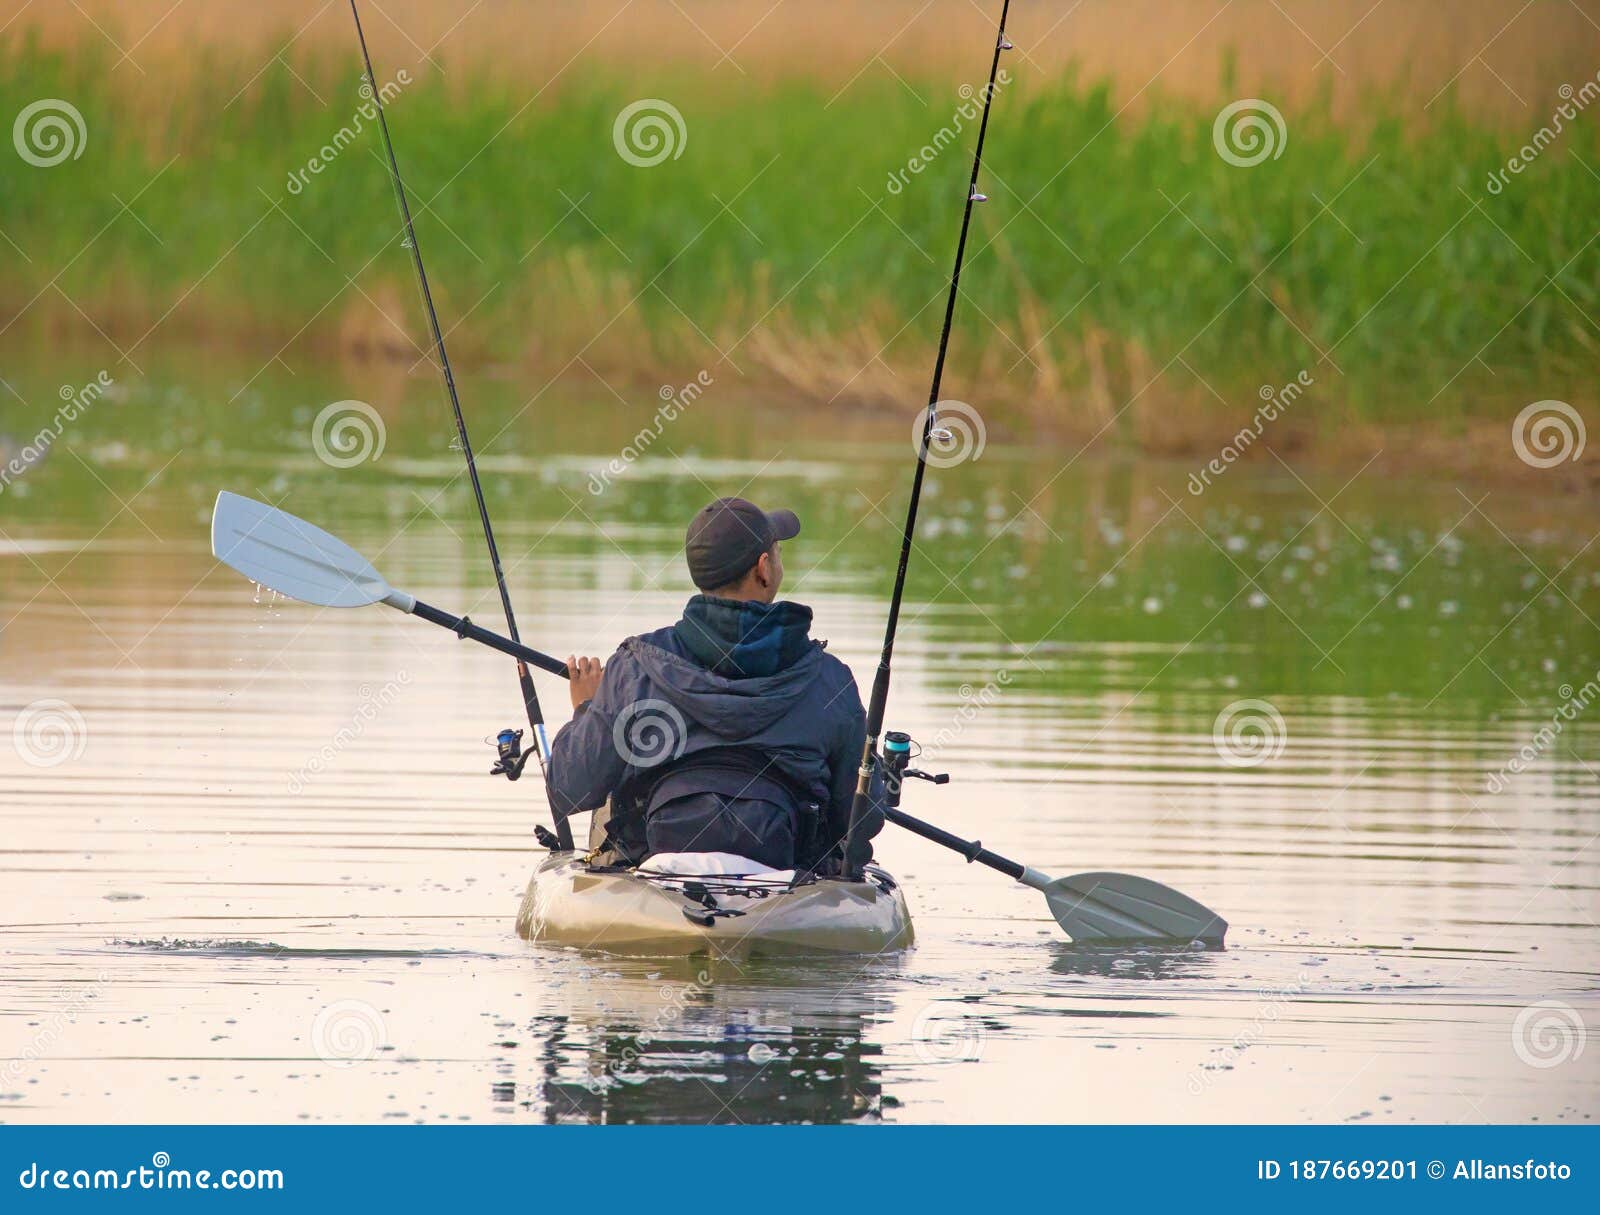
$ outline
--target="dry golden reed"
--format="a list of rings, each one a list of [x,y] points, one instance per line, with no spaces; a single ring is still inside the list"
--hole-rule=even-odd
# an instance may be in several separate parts
[[[1268,91],[1291,104],[1326,89],[1338,109],[1373,91],[1395,92],[1414,103],[1419,118],[1448,87],[1472,113],[1522,119],[1545,107],[1549,80],[1592,75],[1600,61],[1600,2],[1589,0],[1027,0],[1012,6],[1011,27],[1024,66],[1038,79],[1076,67],[1086,80],[1104,80],[1136,106],[1146,92],[1201,99]],[[730,81],[800,76],[844,86],[865,73],[897,74],[913,89],[918,77],[978,72],[998,6],[990,0],[481,0],[363,0],[364,22],[375,53],[387,65],[468,78],[493,75],[534,93],[588,70],[634,73],[689,65]],[[163,91],[162,78],[217,63],[201,52],[214,51],[249,75],[288,45],[297,53],[349,55],[353,30],[346,0],[7,0],[0,4],[0,32],[35,31],[48,46],[101,42],[121,61],[115,70],[131,92]]]

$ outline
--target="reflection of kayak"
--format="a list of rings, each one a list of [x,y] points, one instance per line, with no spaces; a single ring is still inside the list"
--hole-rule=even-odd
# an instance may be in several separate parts
[[[896,1106],[881,1028],[896,1015],[889,976],[904,973],[906,953],[800,958],[604,957],[605,982],[593,982],[596,956],[541,948],[539,992],[530,1021],[535,1057],[520,1061],[513,1099],[544,1121],[617,1124],[844,1123],[881,1121]]]
[[[592,871],[576,853],[561,852],[540,863],[529,883],[515,924],[520,937],[531,940],[633,956],[676,956],[702,953],[737,957],[883,953],[908,948],[913,942],[911,919],[902,889],[885,871],[869,865],[864,880],[852,882],[826,878],[794,882],[786,875],[673,877],[644,874],[637,870]]]

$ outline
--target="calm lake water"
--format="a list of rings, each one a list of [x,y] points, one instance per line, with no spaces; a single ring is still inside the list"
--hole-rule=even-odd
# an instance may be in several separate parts
[[[919,943],[905,956],[860,962],[700,964],[610,960],[524,944],[512,930],[544,812],[538,779],[489,778],[492,734],[521,715],[510,662],[385,609],[321,611],[259,593],[209,556],[209,505],[222,488],[274,501],[350,540],[397,585],[498,628],[499,612],[447,414],[426,369],[310,373],[198,355],[112,386],[0,500],[0,1119],[11,1121],[1587,1121],[1600,1098],[1600,852],[1599,558],[1592,501],[1263,461],[1233,468],[1197,497],[1185,488],[1193,469],[991,440],[979,459],[933,473],[901,636],[889,724],[913,732],[952,783],[909,790],[906,808],[1055,874],[1107,867],[1149,875],[1197,896],[1233,924],[1225,952],[1083,950],[1064,940],[1037,895],[890,827],[878,855],[908,887]],[[870,681],[909,480],[911,419],[858,419],[749,402],[718,382],[608,485],[594,480],[661,403],[655,385],[554,389],[520,412],[535,387],[480,373],[462,380],[524,637],[540,649],[607,654],[623,636],[673,620],[688,590],[678,551],[684,519],[707,498],[732,491],[799,510],[806,532],[787,548],[788,592],[816,608],[816,634]],[[99,364],[16,352],[6,363],[0,444],[23,445]],[[319,459],[312,438],[323,406],[351,396],[370,400],[385,423],[382,455],[344,469]],[[542,680],[552,724],[568,716],[565,685]]]

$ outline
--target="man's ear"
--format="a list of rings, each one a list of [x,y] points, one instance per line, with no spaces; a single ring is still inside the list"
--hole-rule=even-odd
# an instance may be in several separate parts
[[[764,587],[771,585],[773,579],[772,560],[770,551],[761,553],[755,567],[758,582]]]

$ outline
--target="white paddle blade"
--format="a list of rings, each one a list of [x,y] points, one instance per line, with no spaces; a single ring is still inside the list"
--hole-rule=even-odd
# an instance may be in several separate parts
[[[1041,886],[1053,915],[1076,943],[1087,944],[1125,942],[1201,943],[1210,947],[1221,947],[1228,926],[1225,920],[1191,898],[1160,883],[1134,875],[1106,872],[1075,874]]]
[[[212,521],[212,548],[215,556],[249,579],[296,600],[320,606],[350,608],[382,602],[394,592],[365,558],[331,534],[277,508],[225,491],[218,494]]]

